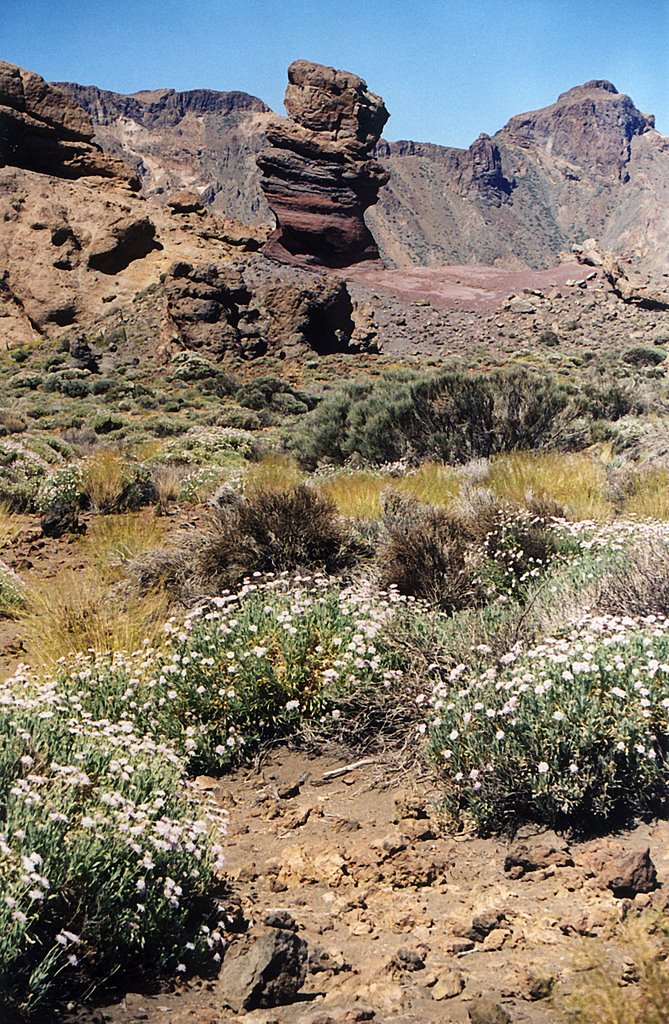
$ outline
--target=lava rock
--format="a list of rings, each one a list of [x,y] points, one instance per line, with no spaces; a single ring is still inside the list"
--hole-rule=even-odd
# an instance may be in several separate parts
[[[307,971],[308,947],[306,941],[299,937],[294,928],[261,925],[255,927],[239,942],[230,947],[225,957],[221,973],[225,1005],[238,1012],[285,1005],[294,1002],[305,980]]]
[[[372,157],[372,151],[389,116],[381,98],[368,90],[366,82],[354,74],[299,59],[289,66],[285,103],[290,119],[278,119],[266,128],[270,147],[259,154],[257,161],[262,173],[261,186],[278,225],[263,249],[266,255],[288,263],[340,267],[379,257],[377,246],[364,220],[364,211],[377,201],[379,189],[389,181],[389,175]]]

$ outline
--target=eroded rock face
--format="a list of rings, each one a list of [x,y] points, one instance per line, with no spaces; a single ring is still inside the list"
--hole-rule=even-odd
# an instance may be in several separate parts
[[[116,179],[138,188],[138,181],[125,164],[106,155],[92,142],[94,131],[89,117],[79,105],[63,90],[50,85],[35,73],[5,62],[0,62],[0,166],[12,166],[67,178],[76,178],[93,175]]]
[[[388,174],[370,155],[389,116],[381,98],[369,91],[364,80],[353,74],[305,61],[294,61],[289,68],[285,103],[290,119],[278,119],[266,129],[270,147],[260,154],[257,161],[262,173],[261,187],[277,220],[277,226],[264,249],[266,255],[295,264],[340,267],[379,257],[376,244],[364,221],[364,211],[377,201],[379,189],[388,181]]]
[[[165,283],[165,310],[164,333],[167,346],[203,351],[217,359],[229,357],[251,358],[270,352],[276,355],[346,352],[362,349],[373,350],[374,336],[369,327],[367,309],[356,310],[344,281],[321,274],[307,274],[285,270],[281,276],[265,275],[256,280],[249,271],[221,263],[194,265],[179,261],[171,267]]]

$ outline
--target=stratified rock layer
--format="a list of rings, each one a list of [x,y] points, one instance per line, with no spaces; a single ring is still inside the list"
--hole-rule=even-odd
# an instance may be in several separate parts
[[[389,180],[387,173],[370,155],[389,116],[381,98],[369,91],[364,80],[353,74],[305,61],[294,61],[289,68],[285,105],[291,120],[279,119],[269,125],[266,133],[271,146],[260,154],[257,161],[262,173],[261,186],[278,224],[264,249],[266,255],[295,264],[341,267],[378,257],[377,246],[364,220],[364,211],[377,201],[379,189]]]

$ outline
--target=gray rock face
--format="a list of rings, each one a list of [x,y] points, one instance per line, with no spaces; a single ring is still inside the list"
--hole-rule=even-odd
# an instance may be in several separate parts
[[[236,1012],[286,1005],[294,1001],[306,978],[308,950],[307,943],[297,935],[293,920],[280,927],[256,926],[244,939],[230,948],[225,957],[221,974],[225,1003]]]

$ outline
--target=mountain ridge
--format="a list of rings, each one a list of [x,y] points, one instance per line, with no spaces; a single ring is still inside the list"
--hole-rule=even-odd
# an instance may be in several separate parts
[[[466,149],[410,140],[380,141],[371,154],[385,164],[391,179],[365,217],[384,260],[391,266],[473,263],[546,267],[586,238],[596,237],[605,248],[646,263],[655,273],[669,272],[669,140],[656,130],[653,116],[642,112],[607,79],[593,79],[562,92],[553,104],[514,116],[492,136],[483,133]],[[254,224],[271,224],[272,217],[260,188],[255,156],[267,146],[266,129],[276,117],[262,101],[247,94],[197,90],[181,93],[166,89],[124,96],[104,92],[104,103],[95,99],[94,88],[61,83],[61,87],[83,98],[96,130],[95,140],[108,152],[129,162],[142,180],[144,194],[164,198],[183,187],[193,188],[215,211]],[[198,102],[206,104],[204,112],[194,112]]]

